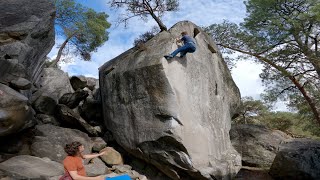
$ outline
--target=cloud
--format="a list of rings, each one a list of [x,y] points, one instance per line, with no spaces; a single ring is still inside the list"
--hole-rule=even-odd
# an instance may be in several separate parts
[[[258,99],[261,93],[263,92],[264,88],[262,87],[261,80],[259,76],[259,75],[262,71],[262,65],[259,65],[251,61],[238,61],[237,66],[231,71],[233,78],[237,85],[240,90],[241,94],[242,97],[247,96],[251,96],[255,99]]]

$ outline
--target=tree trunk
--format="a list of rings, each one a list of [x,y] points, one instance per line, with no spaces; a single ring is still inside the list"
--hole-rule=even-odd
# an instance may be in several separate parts
[[[155,21],[156,21],[160,28],[161,32],[163,31],[167,31],[167,28],[160,19],[160,18],[156,16],[153,12],[150,12],[151,15]]]
[[[268,59],[260,56],[253,53],[244,51],[236,48],[232,48],[232,47],[221,44],[220,45],[222,46],[229,49],[253,56],[257,58],[257,59],[270,65],[279,71],[280,71],[283,76],[289,78],[291,82],[295,85],[302,94],[304,98],[307,102],[312,111],[313,114],[315,119],[316,119],[320,126],[320,115],[319,111],[316,106],[316,105],[309,95],[308,94],[302,85],[293,77],[291,73],[286,70],[286,69],[282,67],[277,65]],[[320,63],[318,63],[318,64],[320,68]],[[315,69],[317,69],[316,67],[315,65]]]
[[[67,38],[62,44],[59,49],[56,59],[51,63],[49,67],[56,67],[57,64],[61,58],[63,50],[68,42],[75,34],[73,34],[68,37]]]
[[[305,99],[309,105],[313,113],[315,118],[319,124],[320,126],[320,115],[317,108],[316,107],[315,103],[313,101],[309,96],[302,85],[293,77],[290,78],[290,79],[295,85],[303,95]]]

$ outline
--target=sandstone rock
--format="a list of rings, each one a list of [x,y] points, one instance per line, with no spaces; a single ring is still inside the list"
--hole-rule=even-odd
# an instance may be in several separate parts
[[[13,178],[18,179],[44,179],[48,177],[60,175],[62,175],[64,171],[63,169],[63,165],[59,163],[52,161],[47,158],[42,158],[31,156],[26,155],[22,155],[20,156],[16,156],[4,162],[0,163],[0,169],[4,171],[8,175]]]
[[[0,136],[5,136],[7,135],[16,133],[25,128],[26,128],[29,123],[32,122],[33,114],[32,109],[28,104],[28,99],[24,96],[16,91],[7,86],[0,83],[0,118],[1,122],[0,127]]]
[[[31,147],[32,154],[38,157],[47,157],[54,161],[61,162],[66,157],[66,153],[64,152],[64,148],[66,144],[74,141],[78,141],[84,145],[85,149],[84,154],[90,153],[93,145],[91,140],[88,135],[78,130],[59,127],[48,124],[42,125],[36,125],[36,135]]]
[[[127,173],[131,171],[132,169],[133,168],[129,165],[113,165],[112,168],[113,171],[114,169],[114,172],[118,174],[123,173]]]
[[[95,89],[99,88],[99,83],[98,79],[97,79],[90,77],[86,77],[87,82],[87,86],[85,87],[87,87],[92,91]]]
[[[92,98],[90,98],[88,97],[79,108],[79,112],[81,116],[82,117],[87,120],[90,124],[94,125],[98,125],[103,123],[102,121],[103,117],[102,112],[102,107],[101,101],[98,101]]]
[[[81,76],[72,76],[70,79],[71,84],[74,90],[81,89],[85,88],[87,85],[87,80],[85,76],[79,75]]]
[[[288,141],[282,144],[281,145],[272,165],[270,169],[269,173],[274,179],[278,179],[289,180],[289,179],[306,180],[304,179],[316,180],[320,179],[320,141],[316,140],[306,139],[293,139],[292,141]]]
[[[86,165],[85,166],[86,172],[88,176],[97,176],[106,174],[107,168],[107,167],[99,158],[95,158],[90,161],[92,162]]]
[[[99,75],[104,117],[106,126],[112,133],[119,144],[132,154],[153,164],[173,179],[227,179],[231,179],[239,170],[241,166],[241,157],[232,147],[229,137],[229,131],[231,127],[231,118],[237,111],[240,104],[240,94],[222,57],[211,37],[204,32],[197,26],[189,22],[180,22],[168,31],[161,32],[145,44],[147,48],[143,49],[135,47],[109,61],[99,68]],[[174,39],[180,36],[182,30],[195,37],[197,48],[196,53],[188,54],[183,58],[174,58],[168,61],[163,57],[177,48]]]
[[[56,100],[54,99],[50,96],[45,95],[41,95],[32,103],[33,107],[36,111],[38,113],[50,115],[53,115],[55,112],[57,104]]]
[[[57,126],[61,125],[60,124],[56,119],[55,117],[49,115],[43,114],[37,114],[36,117],[37,121],[38,119],[38,124],[51,124]]]
[[[16,89],[22,90],[26,90],[31,88],[32,85],[30,81],[26,79],[20,77],[14,80],[10,81],[10,86]]]
[[[80,127],[85,131],[89,133],[89,134],[93,136],[97,136],[102,133],[101,130],[101,129],[94,127],[87,123],[79,114],[78,110],[76,109],[73,110],[68,107],[65,105],[59,104],[57,107],[57,113],[58,117],[62,124],[65,124],[71,127]]]
[[[8,85],[9,85],[9,81],[10,82],[19,78],[19,77],[24,78],[26,77],[26,70],[24,66],[16,59],[8,59],[0,58],[0,83],[2,83]]]
[[[92,137],[93,144],[93,146],[92,150],[96,152],[98,152],[105,148],[107,145],[107,143],[100,137],[95,137],[93,139]]]
[[[291,138],[283,132],[275,130],[270,130],[264,126],[248,124],[240,124],[238,125],[234,125],[230,131],[230,136],[232,144],[237,151],[242,155],[242,166],[261,167],[270,168],[278,150],[279,145],[284,141]]]
[[[68,106],[68,107],[72,109],[77,107],[81,101],[86,99],[86,98],[89,94],[88,92],[81,89],[76,90],[74,93],[67,93],[62,96],[59,100],[59,104],[64,104]]]
[[[40,85],[40,87],[38,91],[33,95],[33,99],[37,99],[40,96],[48,96],[55,100],[57,102],[64,94],[68,93],[72,93],[74,92],[69,81],[69,78],[67,74],[61,70],[56,68],[44,68],[39,81]]]
[[[35,0],[31,1],[27,0],[19,0],[15,1],[9,0],[0,0],[0,14],[2,15],[0,19],[0,59],[15,59],[26,68],[26,78],[33,83],[36,82],[39,75],[42,69],[46,56],[50,51],[54,44],[55,37],[54,26],[55,8],[53,2],[49,0]],[[1,78],[11,74],[12,70],[10,69],[4,69],[7,67],[2,65],[2,60],[0,60],[0,76]],[[2,72],[5,72],[3,76]]]
[[[104,155],[100,156],[102,160],[106,163],[110,165],[118,165],[123,164],[123,160],[121,154],[114,149],[115,148],[109,147],[107,147],[103,149],[99,152],[107,151],[106,152]]]

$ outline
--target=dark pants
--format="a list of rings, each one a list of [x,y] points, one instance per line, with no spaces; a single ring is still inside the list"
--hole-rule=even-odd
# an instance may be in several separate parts
[[[181,57],[185,56],[188,52],[191,53],[195,52],[196,48],[195,44],[193,43],[188,43],[184,44],[184,45],[180,47],[176,50],[170,54],[173,58],[174,57],[179,53],[180,53],[180,57]]]

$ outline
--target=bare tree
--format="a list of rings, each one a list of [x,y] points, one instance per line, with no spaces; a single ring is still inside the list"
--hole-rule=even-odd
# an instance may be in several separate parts
[[[167,10],[168,11],[175,11],[177,10],[179,5],[179,1],[177,0],[111,0],[110,4],[111,6],[112,7],[117,9],[122,8],[126,8],[126,14],[121,15],[119,19],[119,22],[124,24],[127,25],[129,19],[133,18],[134,17],[139,17],[143,20],[146,20],[149,14],[156,21],[161,31],[165,31],[168,29],[167,28],[161,20],[161,18]]]

